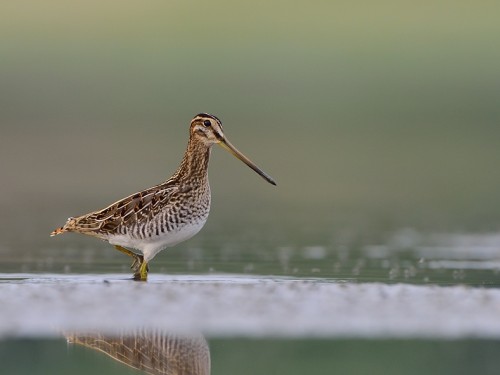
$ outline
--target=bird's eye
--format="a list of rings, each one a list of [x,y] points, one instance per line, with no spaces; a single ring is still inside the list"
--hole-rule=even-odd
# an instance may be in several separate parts
[[[203,123],[205,127],[207,127],[211,126],[211,122],[209,120],[205,120]]]

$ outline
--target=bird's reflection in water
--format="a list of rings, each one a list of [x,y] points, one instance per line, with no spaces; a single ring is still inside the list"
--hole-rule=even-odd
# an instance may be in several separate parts
[[[171,334],[160,331],[139,330],[112,335],[97,333],[87,333],[67,334],[66,337],[69,343],[81,345],[103,352],[112,358],[134,368],[149,374],[160,375],[210,375],[210,354],[208,345],[204,337],[200,335],[187,335]]]

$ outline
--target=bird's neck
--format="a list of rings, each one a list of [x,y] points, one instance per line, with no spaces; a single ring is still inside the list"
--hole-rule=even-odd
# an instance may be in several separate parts
[[[208,179],[208,168],[211,146],[197,140],[190,138],[188,145],[181,163],[174,176],[178,179],[184,181],[188,181],[192,183],[205,183]]]

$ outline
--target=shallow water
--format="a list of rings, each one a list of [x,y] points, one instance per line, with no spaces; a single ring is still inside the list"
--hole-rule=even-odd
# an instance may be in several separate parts
[[[175,350],[148,349],[148,342],[164,342],[170,337],[206,337],[213,373],[224,374],[236,373],[244,374],[269,372],[299,374],[363,373],[370,374],[467,374],[473,370],[483,374],[494,374],[500,363],[498,352],[500,348],[500,293],[497,289],[459,285],[452,286],[367,283],[336,279],[280,277],[224,274],[167,276],[153,273],[148,283],[133,282],[124,274],[10,274],[0,274],[0,294],[4,302],[0,327],[0,357],[5,374],[77,374],[90,372],[132,374],[146,370],[153,374],[174,373],[205,374],[207,370],[195,372],[165,372],[178,363]],[[178,352],[184,353],[181,368],[193,368],[198,361],[197,351],[188,346]],[[97,337],[92,341],[102,349],[80,344],[71,337]],[[148,338],[148,331],[153,338],[136,342],[137,331]],[[133,362],[123,359],[125,354]],[[27,356],[32,360],[22,361]]]
[[[299,239],[250,236],[245,228],[238,228],[232,238],[231,231],[221,230],[214,236],[209,228],[192,240],[161,253],[152,262],[149,282],[141,283],[130,281],[129,259],[104,243],[77,236],[60,237],[35,248],[32,240],[18,252],[4,251],[0,276],[0,298],[3,305],[0,322],[0,358],[8,374],[75,374],[93,372],[132,374],[144,373],[94,349],[66,342],[67,333],[111,336],[128,331],[146,330],[168,334],[194,334],[204,336],[209,344],[212,374],[299,373],[323,374],[342,373],[381,374],[467,374],[471,373],[496,374],[499,367],[500,333],[500,236],[496,233],[426,233],[407,228],[385,235],[385,241],[334,236],[333,240],[312,240],[306,235]],[[23,361],[25,354],[34,360]]]
[[[239,241],[227,235],[214,237],[203,233],[191,241],[160,253],[150,264],[152,274],[160,275],[211,274],[241,274],[261,276],[282,276],[300,278],[311,278],[357,282],[371,282],[452,285],[462,285],[495,287],[500,285],[500,236],[497,232],[478,234],[456,233],[421,233],[409,228],[394,231],[382,242],[373,242],[357,239],[312,242],[304,245],[282,243],[280,239],[262,239],[255,241],[244,239],[245,228],[241,228],[242,233],[238,235]],[[130,273],[130,260],[107,244],[80,236],[56,238],[52,247],[28,248],[17,251],[4,250],[2,261],[2,271],[11,273],[44,274],[48,273],[66,275],[91,273],[103,274],[123,272],[124,276]],[[68,243],[73,244],[70,248],[59,245]]]
[[[306,339],[288,340],[276,339],[208,338],[211,360],[212,374],[238,374],[245,375],[275,373],[280,374],[301,374],[308,373],[318,375],[345,374],[396,375],[400,374],[417,375],[423,374],[436,375],[467,375],[475,373],[493,375],[498,373],[500,344],[492,340],[463,340],[451,341],[429,340],[342,340],[330,339],[324,340]],[[59,339],[18,339],[0,342],[0,359],[2,363],[2,373],[19,375],[46,374],[72,374],[76,375],[94,373],[113,374],[144,374],[92,349],[68,344],[64,338]]]

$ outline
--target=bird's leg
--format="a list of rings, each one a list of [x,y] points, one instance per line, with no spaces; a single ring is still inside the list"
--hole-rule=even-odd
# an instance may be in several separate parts
[[[134,280],[139,281],[147,281],[147,277],[149,269],[148,264],[147,262],[143,261],[138,268],[138,270],[135,270],[134,276]]]
[[[135,275],[139,270],[143,262],[143,255],[137,254],[134,252],[123,247],[118,245],[114,245],[115,248],[119,251],[127,255],[132,257],[134,259],[132,264],[130,268],[134,271],[134,277],[135,279]]]

